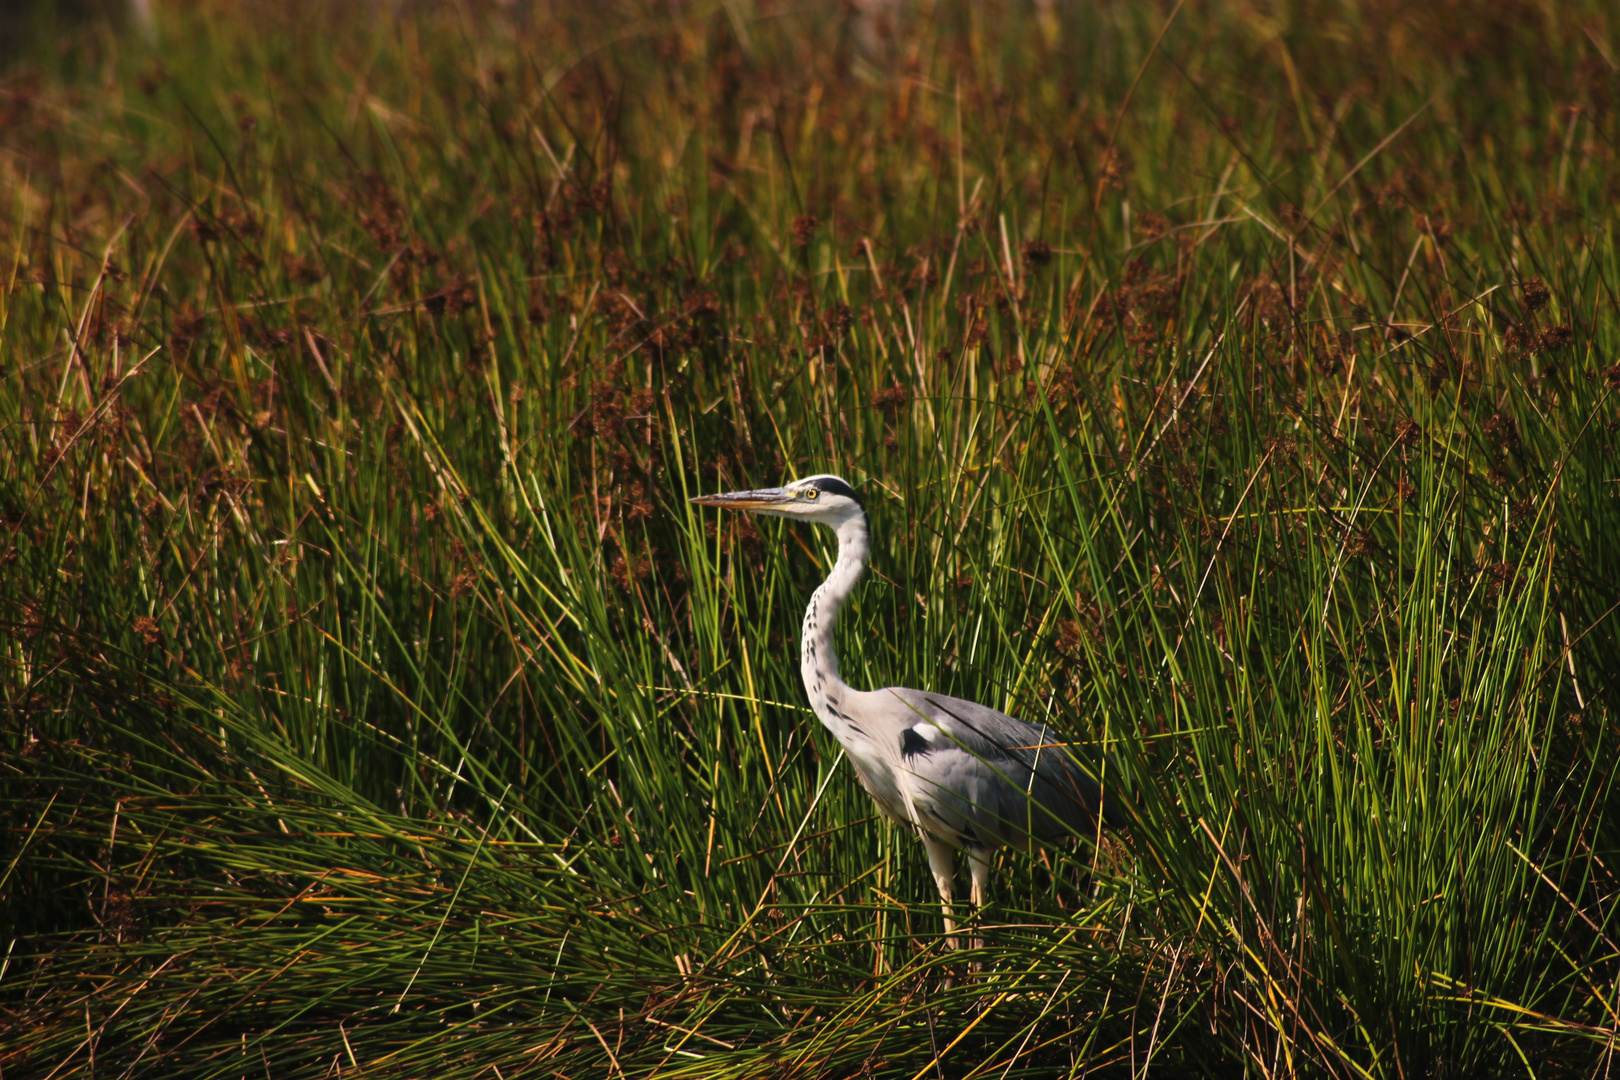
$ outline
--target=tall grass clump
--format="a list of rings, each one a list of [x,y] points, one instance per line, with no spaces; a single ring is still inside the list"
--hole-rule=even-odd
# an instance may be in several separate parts
[[[1153,5],[630,3],[612,6],[238,4],[159,5],[148,28],[93,22],[19,50],[0,78],[0,608],[2,624],[0,1075],[48,1077],[576,1076],[1583,1075],[1609,1067],[1619,1008],[1614,672],[1620,669],[1620,317],[1616,311],[1620,28],[1604,3]],[[1014,711],[1111,753],[1132,796],[1130,829],[1041,855],[1002,854],[976,956],[950,953],[917,842],[879,819],[797,684],[798,614],[832,554],[828,536],[689,509],[686,497],[828,471],[860,485],[874,519],[873,567],[840,630],[851,684],[924,686]]]

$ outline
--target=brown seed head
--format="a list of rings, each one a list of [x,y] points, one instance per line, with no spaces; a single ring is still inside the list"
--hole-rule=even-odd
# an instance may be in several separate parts
[[[1546,306],[1550,298],[1550,290],[1540,278],[1533,278],[1521,284],[1521,296],[1525,310],[1529,312],[1535,312]]]
[[[284,270],[290,280],[301,285],[309,285],[320,281],[325,275],[321,265],[316,259],[290,254],[284,261]]]
[[[132,628],[142,639],[145,645],[149,647],[157,645],[161,640],[162,634],[157,620],[150,616],[138,616],[133,620]]]
[[[1025,242],[1021,247],[1022,255],[1028,267],[1032,270],[1042,269],[1052,261],[1053,253],[1049,245],[1043,240],[1036,239]]]
[[[794,243],[800,247],[807,246],[813,238],[820,222],[814,215],[803,214],[794,218],[791,225],[791,230]]]
[[[1086,636],[1079,622],[1072,619],[1064,619],[1057,622],[1057,639],[1056,643],[1058,651],[1063,654],[1072,655],[1080,651],[1085,640]]]
[[[1540,345],[1542,349],[1550,351],[1561,349],[1569,345],[1573,339],[1573,332],[1571,327],[1567,325],[1558,325],[1544,329],[1540,336]]]
[[[898,413],[910,400],[910,395],[907,389],[897,384],[890,387],[874,391],[870,398],[870,403],[881,411],[892,421]]]

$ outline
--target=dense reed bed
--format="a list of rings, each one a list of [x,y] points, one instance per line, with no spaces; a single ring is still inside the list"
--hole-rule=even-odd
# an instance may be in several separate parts
[[[954,4],[858,8],[732,1],[564,8],[162,5],[149,29],[94,22],[21,55],[0,78],[0,597],[2,641],[0,1071],[5,1077],[1025,1076],[1088,1075],[1568,1076],[1607,1068],[1617,1028],[1615,705],[1620,527],[1617,23],[1604,3]],[[918,844],[879,820],[797,685],[798,612],[828,561],[828,536],[690,510],[687,496],[831,471],[863,489],[875,524],[874,569],[842,623],[843,670],[853,685],[923,685],[1042,719],[1121,763],[1136,821],[1098,845],[1001,858],[977,972],[948,949]]]

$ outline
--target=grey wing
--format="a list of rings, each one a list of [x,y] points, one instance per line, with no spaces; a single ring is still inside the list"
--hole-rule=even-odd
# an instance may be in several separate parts
[[[1043,839],[1094,832],[1100,810],[1104,822],[1116,827],[1124,823],[1115,790],[1105,793],[1095,770],[1085,766],[1045,726],[1027,723],[975,702],[897,687],[879,693],[891,696],[907,720],[900,736],[900,766],[914,777],[919,813],[936,819],[969,844],[989,842],[1023,846],[1028,836]]]

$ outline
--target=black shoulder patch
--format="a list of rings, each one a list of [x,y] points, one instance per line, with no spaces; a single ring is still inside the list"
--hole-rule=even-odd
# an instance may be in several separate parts
[[[852,499],[864,509],[864,503],[860,496],[846,483],[834,477],[821,477],[810,482],[812,486],[825,493],[839,495]]]
[[[914,728],[907,728],[901,737],[901,755],[904,760],[919,755],[926,755],[932,752],[933,748]]]

